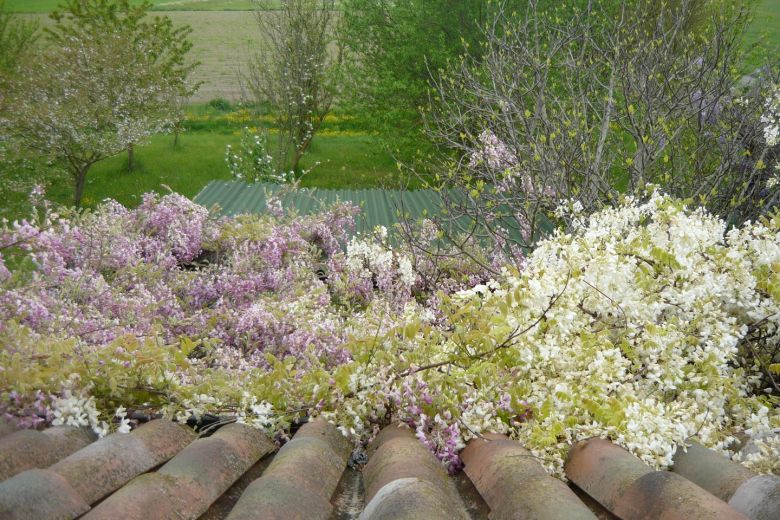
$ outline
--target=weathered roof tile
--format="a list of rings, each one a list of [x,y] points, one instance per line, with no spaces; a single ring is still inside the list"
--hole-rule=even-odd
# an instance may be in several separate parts
[[[679,474],[727,502],[735,509],[753,520],[780,519],[780,476],[758,476],[747,468],[728,459],[715,451],[706,448],[694,442],[686,451],[681,448],[675,453],[673,471]]]
[[[99,504],[85,516],[85,520],[122,518],[126,520],[157,518],[195,519],[205,512],[234,482],[263,456],[275,449],[273,443],[260,431],[242,424],[231,424],[221,428],[212,436],[194,441],[156,472],[138,477]]]
[[[437,485],[429,481],[412,477],[405,477],[391,481],[380,489],[366,506],[360,517],[361,520],[416,520],[420,519],[433,520],[446,520],[468,518],[461,504],[454,504],[447,494],[443,494]]]
[[[14,432],[17,431],[16,425],[4,417],[0,415],[0,438],[1,438]]]
[[[51,470],[63,476],[81,495],[87,503],[92,504],[114,491],[135,477],[161,464],[172,457],[192,441],[192,433],[182,426],[167,420],[155,420],[143,425],[129,434],[115,433],[107,436],[51,466]]]
[[[469,518],[464,505],[442,465],[436,459],[415,437],[408,429],[403,429],[396,424],[384,428],[391,431],[379,435],[371,449],[373,453],[364,469],[364,474],[367,505],[360,519],[373,520],[387,518],[438,518],[450,520]],[[398,516],[390,516],[395,511]]]
[[[191,430],[170,421],[157,419],[127,434],[115,434],[85,446],[46,469],[30,468],[0,482],[0,519],[73,519],[83,514],[86,520],[123,518],[128,520],[195,519],[206,513],[209,520],[294,519],[375,520],[379,519],[504,520],[520,518],[625,520],[654,519],[727,519],[776,520],[780,518],[780,476],[758,475],[697,444],[675,456],[674,472],[655,471],[623,449],[604,439],[591,439],[573,445],[565,469],[572,487],[548,475],[535,457],[517,442],[493,433],[471,441],[461,454],[466,472],[453,478],[408,428],[395,425],[384,428],[368,448],[369,460],[363,471],[345,468],[351,446],[336,428],[320,419],[304,425],[275,456],[265,457],[277,448],[261,431],[237,423],[221,427],[212,436],[194,441]],[[33,452],[40,443],[68,443],[75,434],[66,428],[54,428],[41,432],[17,432],[0,439],[0,448],[10,455],[0,459],[0,467],[20,468],[14,460],[44,465],[43,454]]]
[[[50,520],[71,519],[75,518],[89,510],[89,505],[84,500],[69,484],[63,477],[51,471],[42,469],[30,469],[0,483],[0,518],[7,520],[21,520],[44,519]]]
[[[565,483],[550,476],[536,459],[516,441],[513,441],[502,435],[488,434],[482,438],[472,439],[460,455],[465,463],[465,471],[491,509],[490,518],[494,520],[532,518],[542,520],[551,519],[582,519],[595,520],[595,516]]]
[[[714,451],[706,448],[697,443],[693,443],[685,449],[679,447],[674,455],[672,471],[682,476],[698,485],[724,501],[728,501],[740,486],[755,475],[752,471],[741,465],[733,462]]]
[[[346,461],[351,453],[351,448],[350,444],[344,435],[334,426],[326,421],[321,419],[317,419],[302,425],[295,435],[294,439],[309,438],[309,437],[322,439],[327,443],[330,448]]]
[[[592,438],[578,443],[572,447],[565,468],[567,476],[578,486],[619,517],[628,520],[663,518],[692,520],[719,519],[744,519],[745,517],[714,495],[678,474],[664,471],[654,471],[630,453],[605,439]]]
[[[630,485],[639,478],[654,471],[635,457],[606,439],[593,438],[573,444],[564,467],[567,477],[588,494],[608,509],[612,511],[616,502]]]
[[[729,501],[729,505],[752,520],[775,520],[780,519],[780,476],[774,475],[759,475],[748,480],[739,487]]]
[[[291,441],[281,449],[263,475],[249,486],[241,497],[228,518],[232,520],[255,518],[283,519],[288,518],[325,519],[329,517],[333,509],[330,499],[346,466],[349,450],[347,442],[336,428],[324,421],[319,420],[303,425]]]
[[[228,520],[250,519],[285,520],[291,520],[326,519],[330,517],[333,507],[330,501],[315,493],[308,493],[306,488],[302,488],[298,482],[291,482],[269,476],[258,479],[251,484],[228,516]]]
[[[744,516],[716,497],[678,474],[664,471],[656,471],[643,476],[633,483],[618,500],[613,511],[617,516],[626,520],[655,519],[705,520],[746,520]]]
[[[72,453],[86,446],[94,440],[95,436],[86,429],[63,426],[48,429],[42,432],[33,430],[19,430],[0,438],[0,481],[4,480],[27,469],[38,468],[45,468]]]

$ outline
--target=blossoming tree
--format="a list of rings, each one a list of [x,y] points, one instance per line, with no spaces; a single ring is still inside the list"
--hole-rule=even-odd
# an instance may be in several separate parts
[[[183,62],[191,45],[187,38],[189,27],[174,28],[171,20],[165,17],[145,18],[151,3],[132,4],[127,0],[68,0],[62,9],[51,13],[55,24],[46,31],[47,48],[25,67],[20,78],[12,83],[7,102],[14,107],[4,116],[3,125],[13,139],[32,153],[43,155],[70,174],[74,183],[74,203],[80,205],[88,172],[96,162],[124,151],[155,133],[169,129],[179,118],[177,99],[191,91],[186,82],[193,65]]]
[[[297,173],[300,160],[308,149],[325,116],[330,112],[338,86],[337,73],[341,59],[341,51],[335,34],[336,0],[282,0],[278,2],[266,0],[254,0],[256,19],[262,38],[256,53],[244,78],[254,100],[269,107],[279,129],[278,147],[274,155],[277,161],[276,169],[283,173],[288,167]]]

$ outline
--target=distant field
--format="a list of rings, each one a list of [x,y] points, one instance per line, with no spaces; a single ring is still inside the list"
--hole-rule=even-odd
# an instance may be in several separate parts
[[[211,11],[230,10],[243,10],[252,9],[252,0],[150,0],[156,10],[207,10]],[[56,8],[61,2],[61,0],[6,0],[7,9],[11,11],[22,12],[49,12]],[[142,0],[136,0],[138,4]]]
[[[195,103],[203,102],[219,97],[234,100],[242,99],[238,71],[245,70],[252,52],[251,48],[260,40],[253,13],[238,11],[174,11],[162,13],[170,17],[176,25],[190,25],[193,30],[192,36],[193,48],[190,53],[190,58],[201,63],[192,76],[193,81],[203,83],[191,101]],[[52,22],[45,13],[25,15],[45,25]]]
[[[204,83],[191,101],[202,102],[221,97],[231,100],[241,99],[241,91],[238,76],[239,70],[245,70],[252,54],[252,47],[256,45],[260,37],[253,13],[235,11],[185,12],[166,12],[176,24],[189,24],[193,29],[191,58],[202,63],[193,74],[193,80]]]

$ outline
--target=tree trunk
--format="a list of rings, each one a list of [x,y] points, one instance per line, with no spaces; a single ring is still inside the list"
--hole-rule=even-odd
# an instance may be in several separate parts
[[[177,123],[174,127],[174,140],[173,147],[178,149],[179,143],[180,129],[180,125]]]
[[[76,207],[80,207],[83,196],[85,185],[86,178],[89,166],[84,166],[78,170],[73,173],[75,184],[74,204]]]
[[[130,143],[127,148],[128,158],[128,171],[131,172],[133,171],[135,167],[134,154],[134,144]]]
[[[299,172],[298,170],[299,164],[303,154],[296,148],[293,152],[292,162],[291,165],[291,169],[294,173],[297,178]]]

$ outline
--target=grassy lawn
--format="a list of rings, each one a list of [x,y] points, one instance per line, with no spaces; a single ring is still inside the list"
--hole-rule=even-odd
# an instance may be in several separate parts
[[[746,45],[756,45],[752,55],[748,60],[750,67],[754,68],[761,65],[766,56],[774,56],[774,60],[780,56],[778,53],[780,46],[780,0],[760,0],[756,6],[753,20],[747,32],[746,39]]]
[[[153,137],[148,145],[136,147],[136,168],[128,173],[125,153],[98,163],[89,171],[83,206],[90,207],[109,196],[128,206],[138,205],[142,194],[149,191],[167,192],[167,188],[192,198],[212,179],[231,179],[224,161],[225,146],[229,144],[235,146],[240,139],[237,133],[206,129],[186,132],[180,136],[179,146],[173,148],[173,135],[161,135]],[[337,131],[316,138],[309,153],[302,162],[303,167],[312,169],[302,180],[302,186],[328,188],[346,188],[401,187],[401,181],[393,159],[380,148],[374,137],[367,135],[338,135]],[[73,188],[69,178],[54,179],[46,190],[49,200],[69,205],[72,200]],[[9,206],[10,212],[0,211],[0,217],[18,218],[16,206],[22,201],[17,195]]]
[[[148,191],[167,192],[166,186],[188,197],[194,197],[211,179],[231,179],[224,161],[226,144],[236,145],[239,139],[238,135],[206,132],[190,132],[181,136],[179,146],[173,149],[173,135],[154,136],[149,145],[136,149],[137,165],[133,172],[127,172],[126,153],[97,164],[90,173],[85,194],[85,205],[92,205],[109,196],[126,205],[136,206],[141,195]],[[384,155],[371,136],[323,136],[316,139],[303,165],[309,167],[320,162],[302,181],[303,186],[329,188],[364,188],[388,185],[398,186],[394,163],[390,157]],[[49,189],[53,200],[67,202],[72,196],[72,188],[69,183],[62,183]]]

